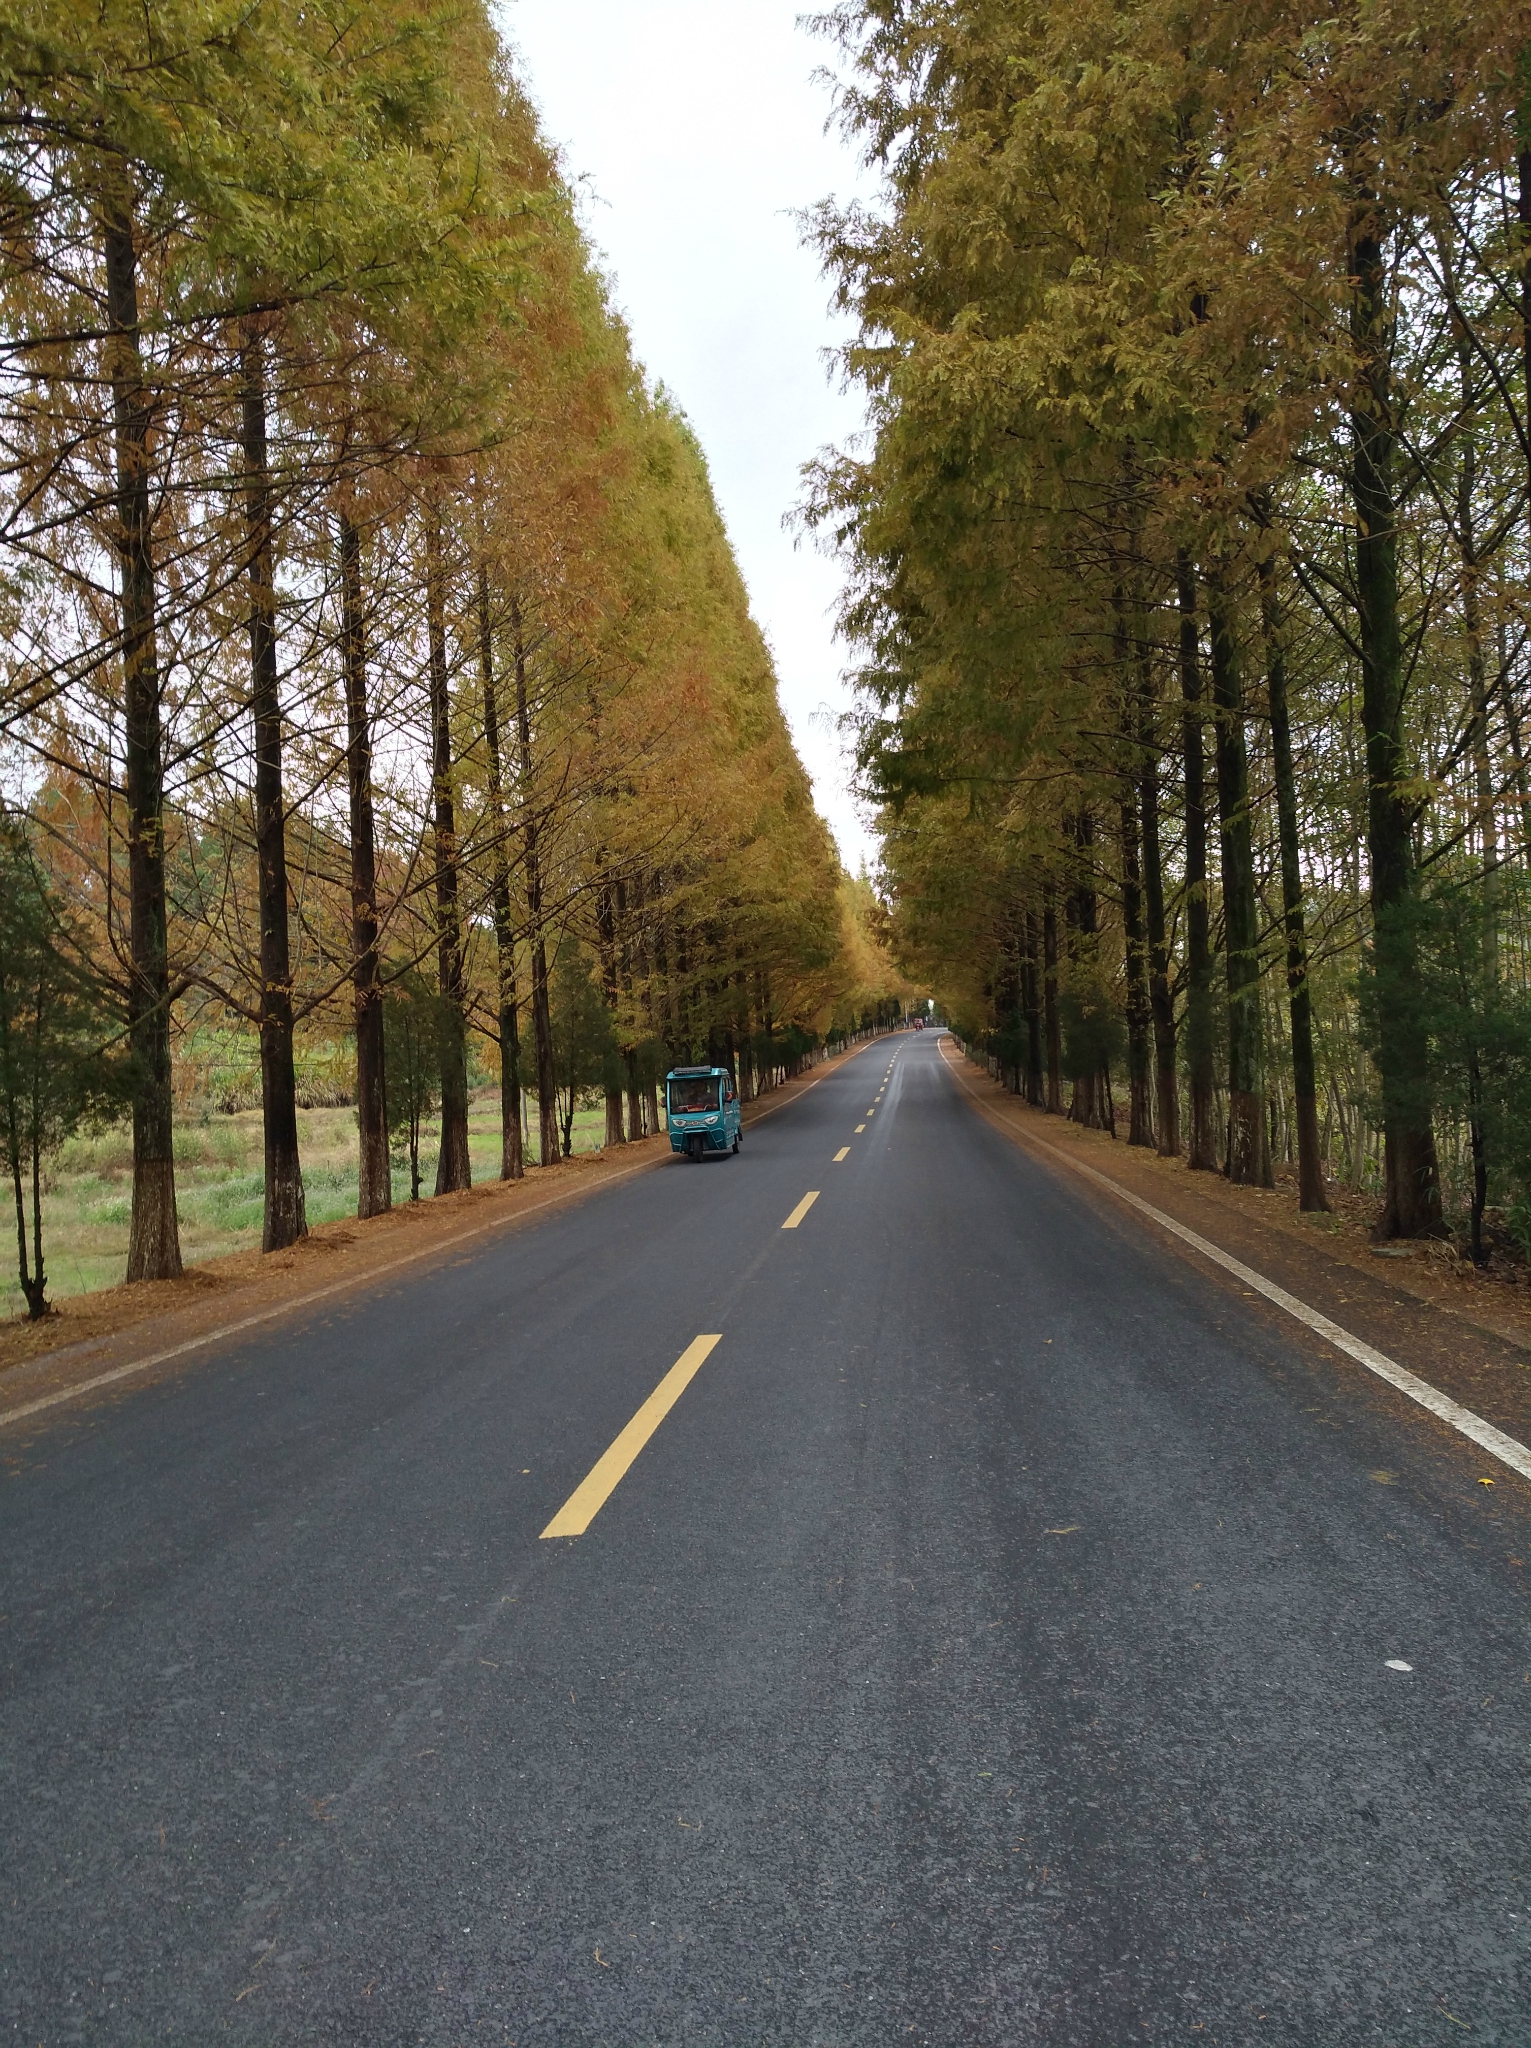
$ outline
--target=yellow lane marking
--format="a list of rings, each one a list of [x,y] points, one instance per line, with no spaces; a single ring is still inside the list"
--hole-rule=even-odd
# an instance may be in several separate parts
[[[875,1114],[875,1103],[874,1106],[866,1112],[866,1116],[869,1118]]]
[[[781,1227],[785,1229],[796,1229],[818,1197],[819,1191],[810,1191],[791,1212]]]
[[[864,1132],[866,1124],[862,1123],[856,1126],[855,1129],[856,1134],[860,1134]]]
[[[720,1333],[697,1336],[541,1533],[542,1539],[582,1535],[720,1339]]]
[[[850,1147],[843,1147],[834,1156],[834,1163],[838,1163],[844,1160],[848,1156]]]

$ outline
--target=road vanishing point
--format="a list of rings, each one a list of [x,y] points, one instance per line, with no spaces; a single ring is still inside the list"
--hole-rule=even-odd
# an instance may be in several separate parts
[[[54,1410],[6,1438],[1,2039],[34,2044],[508,2044],[521,2048],[1029,2048],[1212,2043],[1331,2048],[1531,2043],[1526,1774],[1531,1678],[1524,1594],[1474,1490],[1497,1473],[1496,1515],[1526,1515],[1524,1483],[1478,1447],[1097,1187],[1018,1146],[976,1112],[935,1032],[881,1038],[752,1128],[738,1158],[672,1163],[205,1350],[174,1375]]]

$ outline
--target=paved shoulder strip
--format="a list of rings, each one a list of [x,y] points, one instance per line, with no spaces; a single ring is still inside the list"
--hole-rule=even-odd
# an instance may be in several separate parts
[[[1059,1162],[1103,1189],[1186,1244],[1444,1422],[1524,1478],[1531,1481],[1531,1450],[1270,1280],[1110,1178],[1060,1153]],[[951,1069],[976,1106],[981,1106],[963,1076],[955,1068]]]

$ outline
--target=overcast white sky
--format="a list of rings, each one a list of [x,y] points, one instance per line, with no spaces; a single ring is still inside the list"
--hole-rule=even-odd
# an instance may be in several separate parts
[[[814,254],[800,246],[792,213],[824,196],[868,189],[854,156],[824,125],[831,100],[810,75],[832,52],[795,26],[804,0],[499,0],[499,18],[525,83],[583,196],[582,214],[648,373],[671,389],[699,435],[754,609],[776,656],[782,703],[824,813],[853,872],[876,847],[848,794],[846,765],[832,720],[851,701],[839,678],[847,656],[831,630],[839,576],[835,565],[781,525],[800,493],[799,466],[827,442],[843,442],[862,423],[859,401],[826,372],[821,353],[841,337]]]

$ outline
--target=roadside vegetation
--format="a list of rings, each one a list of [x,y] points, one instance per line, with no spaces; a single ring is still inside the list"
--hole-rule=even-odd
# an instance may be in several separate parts
[[[1307,1212],[1365,1195],[1382,1239],[1452,1235],[1477,1263],[1531,1249],[1531,647],[1531,72],[1525,11],[1505,4],[1185,10],[848,0],[822,22],[841,49],[844,121],[885,179],[881,206],[820,214],[819,245],[860,330],[844,362],[869,395],[874,437],[817,470],[809,513],[841,545],[850,579],[843,623],[862,656],[861,772],[882,814],[896,951],[1013,1088],[1039,1107],[1255,1187],[1289,1174]]]
[[[275,1251],[342,1204],[367,1218],[409,1193],[452,1193],[488,1172],[512,1179],[590,1138],[593,1100],[604,1147],[659,1129],[659,1077],[677,1060],[729,1065],[745,1098],[789,1074],[829,1034],[895,1011],[905,985],[889,962],[877,897],[842,871],[777,702],[775,681],[687,420],[633,359],[506,49],[479,0],[328,6],[43,1],[1,9],[0,130],[0,776],[9,832],[57,905],[60,957],[95,1013],[64,1067],[119,1061],[129,1113],[89,1090],[81,1136],[50,1124],[37,1184],[72,1274],[174,1279],[189,1254],[253,1232]]]
[[[69,1138],[51,1157],[45,1188],[49,1298],[64,1299],[119,1284],[123,1276],[131,1218],[132,1154],[130,1126],[119,1124]],[[188,1265],[260,1246],[264,1214],[264,1146],[261,1114],[259,1108],[178,1117],[176,1132],[177,1201],[184,1259]],[[354,1107],[298,1109],[297,1123],[304,1170],[306,1215],[310,1227],[356,1215],[358,1189],[357,1126]],[[497,1177],[501,1127],[498,1087],[486,1082],[470,1091],[468,1105],[469,1155],[476,1182]],[[604,1136],[604,1106],[592,1104],[576,1112],[570,1149],[574,1155],[600,1151]],[[420,1130],[420,1162],[427,1200],[439,1148],[439,1116],[426,1116]],[[0,1314],[24,1314],[27,1306],[13,1268],[0,1273]],[[411,1199],[408,1154],[395,1150],[391,1170],[393,1202]],[[536,1127],[532,1121],[528,1163],[536,1164]]]

